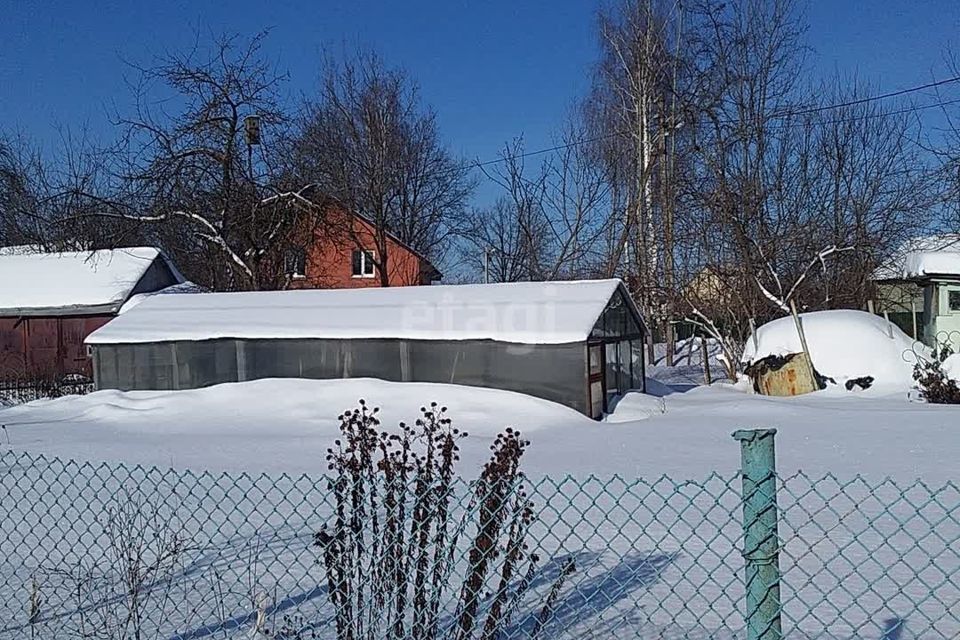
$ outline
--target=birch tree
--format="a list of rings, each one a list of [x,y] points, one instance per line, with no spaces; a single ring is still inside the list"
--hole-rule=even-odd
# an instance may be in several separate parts
[[[670,305],[674,286],[674,216],[676,191],[674,184],[676,133],[683,123],[683,108],[678,96],[677,78],[682,66],[678,58],[683,13],[680,3],[657,0],[624,0],[598,13],[600,56],[587,106],[587,121],[598,135],[594,158],[605,168],[610,191],[609,257],[606,262],[606,274],[623,276],[647,318],[667,335],[670,353],[673,345]],[[649,358],[653,357],[652,334]]]

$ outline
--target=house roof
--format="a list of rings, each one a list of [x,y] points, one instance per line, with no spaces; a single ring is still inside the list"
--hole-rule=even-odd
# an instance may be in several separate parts
[[[204,293],[186,296],[152,296],[88,336],[88,344],[138,343],[225,338],[248,339],[377,339],[471,340],[486,339],[525,344],[558,344],[585,341],[610,300],[623,285],[619,279],[585,281],[463,285],[222,293]]]
[[[960,234],[943,234],[915,237],[906,241],[872,273],[875,281],[900,281],[921,279],[928,276],[939,275],[960,275]]]
[[[77,252],[45,253],[34,247],[7,247],[0,249],[0,316],[24,316],[116,313],[133,293],[150,266],[158,260],[164,260],[176,279],[183,279],[157,248],[143,247]]]

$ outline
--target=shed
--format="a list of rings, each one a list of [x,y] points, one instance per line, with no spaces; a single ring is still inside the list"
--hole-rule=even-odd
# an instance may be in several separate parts
[[[955,351],[960,349],[960,236],[950,235],[916,239],[906,244],[893,261],[876,271],[874,276],[879,285],[888,289],[910,291],[908,302],[912,309],[922,309],[917,324],[921,326],[923,340],[929,347],[941,342],[949,342]]]
[[[133,296],[154,292],[181,283],[182,277],[159,249],[144,247],[78,252],[46,253],[32,247],[8,247],[0,249],[0,378],[63,376],[73,374],[90,377],[92,371],[83,341],[92,331],[109,322]]]
[[[643,340],[646,332],[641,316],[621,281],[612,279],[587,281],[431,286],[342,290],[310,290],[153,296],[92,334],[87,339],[94,356],[95,383],[99,389],[187,389],[222,383],[274,377],[318,378],[371,377],[387,380],[450,383],[513,390],[561,403],[593,417],[600,417],[615,397],[627,389],[644,389]]]

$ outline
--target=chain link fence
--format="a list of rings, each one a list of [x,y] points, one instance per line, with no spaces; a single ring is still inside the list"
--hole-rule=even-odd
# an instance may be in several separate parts
[[[953,482],[942,486],[848,477],[776,476],[772,463],[772,432],[740,432],[744,471],[734,476],[712,474],[700,480],[608,477],[462,480],[455,478],[364,476],[359,484],[341,474],[310,476],[197,473],[111,464],[83,463],[10,452],[0,455],[0,638],[190,639],[195,638],[328,638],[336,640],[626,638],[718,640],[760,638],[908,640],[960,638],[960,491]]]

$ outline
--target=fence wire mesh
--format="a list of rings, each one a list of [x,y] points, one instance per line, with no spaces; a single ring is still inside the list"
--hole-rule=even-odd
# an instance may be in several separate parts
[[[218,474],[66,461],[10,452],[0,455],[0,638],[327,638],[339,640],[466,638],[498,639],[573,638],[729,639],[746,637],[742,476],[711,475],[700,481],[611,477],[519,479],[491,502],[492,485],[452,478],[446,491],[428,492],[377,476],[359,489],[332,476]],[[812,478],[802,473],[777,479],[783,637],[894,640],[960,638],[960,492],[954,483],[943,486],[833,477]]]

